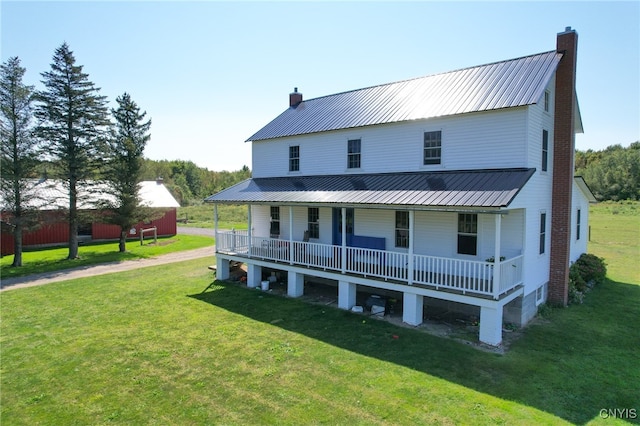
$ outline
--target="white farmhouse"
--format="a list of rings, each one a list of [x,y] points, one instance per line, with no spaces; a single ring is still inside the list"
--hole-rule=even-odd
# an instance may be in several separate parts
[[[588,205],[595,200],[582,179],[573,177],[574,134],[583,130],[575,92],[577,33],[569,28],[558,35],[556,50],[465,69],[305,100],[297,90],[290,94],[290,107],[251,137],[253,157],[252,178],[207,198],[208,203],[248,205],[248,231],[221,232],[216,228],[217,278],[227,279],[231,260],[248,264],[248,287],[259,286],[263,269],[286,271],[288,296],[303,296],[305,281],[317,276],[337,283],[338,307],[351,310],[359,290],[401,293],[403,322],[419,326],[430,306],[441,302],[477,312],[480,319],[479,340],[492,345],[501,344],[503,320],[523,325],[533,318],[542,302],[567,304],[568,268],[587,248]]]

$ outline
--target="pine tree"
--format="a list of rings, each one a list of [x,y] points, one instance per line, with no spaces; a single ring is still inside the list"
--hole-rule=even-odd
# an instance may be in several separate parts
[[[60,168],[61,178],[64,182],[69,196],[68,218],[69,222],[69,259],[78,258],[78,237],[79,215],[78,206],[89,191],[91,183],[96,179],[105,154],[106,146],[104,142],[105,133],[109,122],[105,96],[98,95],[99,91],[89,79],[82,66],[76,65],[74,55],[67,44],[63,43],[54,53],[50,71],[41,73],[45,90],[38,92],[39,103],[36,107],[36,116],[41,123],[37,129],[39,136],[43,139],[51,159],[56,162]]]
[[[113,200],[106,200],[102,207],[110,211],[105,221],[120,226],[119,252],[126,252],[126,239],[128,230],[140,221],[153,219],[153,214],[151,209],[141,205],[141,200],[139,194],[139,184],[142,179],[143,157],[143,152],[150,137],[149,131],[151,124],[151,120],[144,121],[147,112],[142,112],[127,92],[117,98],[118,108],[111,110],[115,123],[109,139],[109,157],[105,176],[108,182]]]
[[[22,266],[22,237],[23,231],[35,226],[37,213],[34,203],[36,195],[33,189],[35,183],[34,179],[38,163],[37,140],[33,135],[32,120],[33,86],[23,85],[23,79],[26,69],[20,66],[20,61],[18,57],[12,57],[0,66],[0,130],[1,148],[0,169],[1,173],[0,186],[0,192],[3,203],[2,210],[7,212],[9,216],[3,217],[3,225],[7,224],[14,237],[14,257],[12,266]]]

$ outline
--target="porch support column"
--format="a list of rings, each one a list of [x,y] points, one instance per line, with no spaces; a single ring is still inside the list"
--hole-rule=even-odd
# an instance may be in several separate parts
[[[423,321],[423,301],[424,299],[422,295],[412,293],[404,292],[403,295],[403,322],[415,326],[420,325]]]
[[[344,206],[341,210],[341,221],[342,239],[341,244],[342,248],[341,253],[341,270],[342,274],[346,274],[346,260],[347,262],[346,243],[347,239],[346,232],[346,210],[347,210]]]
[[[230,273],[230,261],[226,259],[220,257],[216,257],[216,280],[225,280],[229,279]]]
[[[288,275],[287,295],[294,298],[302,296],[304,293],[304,274],[298,273],[289,270]]]
[[[338,307],[341,309],[350,310],[356,303],[356,284],[341,280],[340,280],[338,284]]]
[[[218,210],[217,203],[215,203],[214,206],[214,237],[215,241],[214,252],[215,254],[217,252],[218,244]]]
[[[413,260],[414,252],[414,239],[415,211],[410,209],[409,214],[409,236],[408,259],[408,284],[411,285],[413,284],[414,274],[414,258]]]
[[[252,249],[252,219],[251,206],[252,205],[248,204],[248,214],[247,212],[248,229],[247,233],[248,239],[247,243],[248,253],[249,257],[251,257]]]
[[[501,262],[500,258],[501,254],[501,214],[495,214],[495,245],[494,260],[493,283],[493,293],[494,299],[497,299],[500,293]]]
[[[495,346],[498,346],[502,340],[502,330],[503,306],[496,304],[495,306],[489,307],[481,306],[480,321],[479,340],[484,343]]]
[[[289,255],[290,265],[294,265],[294,256],[293,235],[293,206],[289,206]]]
[[[248,266],[247,275],[247,287],[254,288],[259,286],[262,279],[262,267],[248,262],[247,268]]]

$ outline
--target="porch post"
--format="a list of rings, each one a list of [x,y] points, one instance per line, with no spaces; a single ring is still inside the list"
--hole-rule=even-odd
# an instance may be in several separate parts
[[[494,299],[497,299],[500,293],[501,262],[500,258],[501,254],[501,214],[495,214],[495,250],[494,255],[493,288],[493,293]]]
[[[423,320],[423,304],[424,296],[412,293],[404,292],[403,295],[403,322],[411,325],[416,326],[422,324]]]
[[[479,340],[484,343],[495,346],[499,345],[502,340],[502,328],[503,306],[497,304],[493,307],[489,307],[481,306],[480,321]]]
[[[248,252],[248,256],[251,257],[252,249],[252,219],[251,206],[252,205],[248,204],[248,211],[247,215],[248,225],[248,229],[247,233],[248,239],[247,244]]]
[[[218,245],[218,212],[217,203],[215,203],[214,206],[214,236],[215,240],[214,253],[218,252],[217,251]]]
[[[341,214],[342,218],[341,219],[342,239],[341,243],[342,247],[341,254],[341,270],[342,274],[346,274],[346,262],[347,258],[346,247],[346,239],[347,241],[346,232],[346,208],[342,206],[341,210]]]
[[[409,210],[409,236],[408,259],[408,285],[412,285],[414,278],[414,258],[413,260],[414,252],[414,234],[415,214],[415,210]]]
[[[356,303],[356,284],[345,281],[340,280],[338,286],[338,307],[341,309],[350,310]]]
[[[254,288],[259,286],[262,279],[262,267],[248,262],[247,268],[248,266],[247,273],[247,286],[250,288]]]
[[[303,274],[291,271],[288,271],[287,294],[290,297],[299,297],[303,295],[304,291],[304,276]]]
[[[290,265],[294,265],[294,257],[293,236],[293,206],[289,206],[289,251]]]

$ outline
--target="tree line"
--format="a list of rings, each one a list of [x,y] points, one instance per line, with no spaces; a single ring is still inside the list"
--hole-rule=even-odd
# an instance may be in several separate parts
[[[603,150],[596,151],[592,150],[583,151],[577,150],[575,154],[575,174],[582,176],[589,187],[599,201],[640,200],[640,141],[632,142],[629,147],[623,147],[619,144],[609,146]]]

